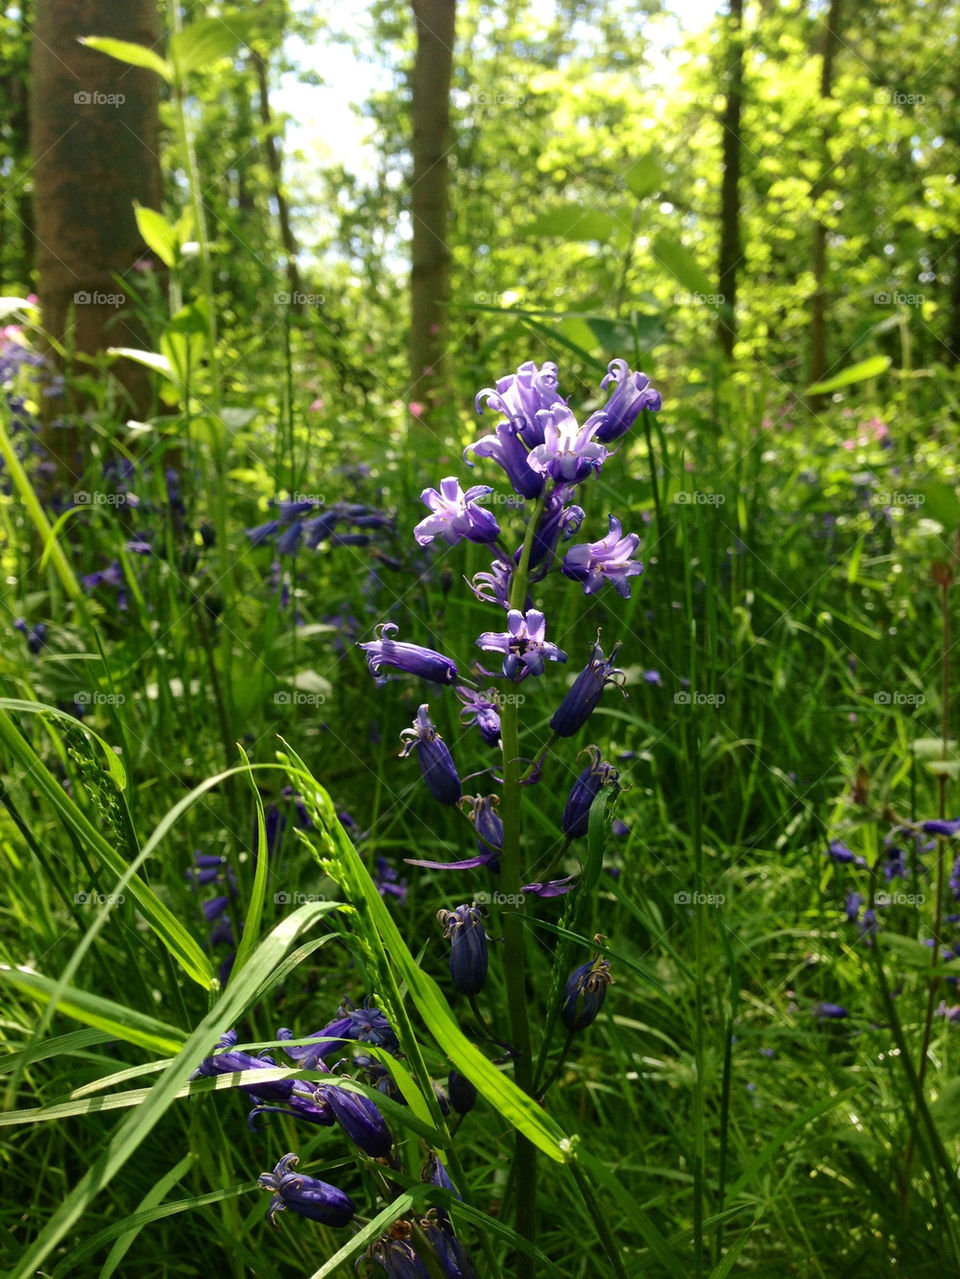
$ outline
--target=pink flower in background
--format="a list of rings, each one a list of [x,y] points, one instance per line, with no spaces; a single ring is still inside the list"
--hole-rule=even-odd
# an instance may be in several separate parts
[[[309,406],[309,411],[314,412],[322,412],[325,407],[325,403],[324,398],[321,396],[314,399]]]
[[[773,419],[768,416],[764,416],[761,421],[761,425],[764,430],[769,430],[773,428],[774,424]]]
[[[886,438],[889,434],[889,429],[885,423],[876,417],[872,417],[865,425],[865,430],[872,432],[873,438],[879,440]]]
[[[408,404],[409,411],[414,417],[419,419],[424,414],[426,406],[422,402],[413,401]]]

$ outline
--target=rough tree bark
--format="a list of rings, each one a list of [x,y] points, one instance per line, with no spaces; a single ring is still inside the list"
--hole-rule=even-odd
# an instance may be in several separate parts
[[[723,115],[723,138],[722,142],[723,172],[721,195],[721,232],[718,267],[719,291],[723,299],[718,310],[718,338],[725,356],[732,357],[736,336],[736,321],[735,314],[738,266],[742,258],[741,241],[739,185],[741,166],[741,145],[740,141],[743,75],[743,0],[729,0],[729,37],[726,56],[730,63],[726,71],[726,103]]]
[[[45,330],[72,353],[95,354],[110,345],[144,346],[145,337],[128,302],[114,276],[127,272],[146,251],[136,226],[133,201],[159,209],[162,197],[158,136],[159,77],[152,71],[132,67],[79,45],[80,36],[108,36],[153,47],[160,37],[157,0],[37,0],[31,60],[31,122],[38,291]],[[47,432],[46,444],[60,469],[60,483],[75,481],[82,470],[82,443],[77,427]],[[147,371],[125,360],[115,373],[131,397],[133,411],[145,411],[150,401]],[[63,401],[55,401],[55,413],[63,415]],[[73,400],[72,410],[83,408],[81,400]]]
[[[409,337],[410,385],[408,400],[421,402],[428,409],[444,399],[447,306],[450,292],[447,226],[449,206],[449,169],[447,155],[449,144],[449,103],[455,31],[455,0],[412,0],[417,40],[412,88],[413,166],[411,193],[412,242],[411,317]]]
[[[811,299],[811,339],[810,382],[815,383],[822,380],[827,370],[827,340],[826,336],[827,302],[826,284],[828,227],[818,218],[814,224],[813,251],[814,290]],[[831,99],[835,59],[841,43],[839,34],[842,12],[842,0],[831,0],[824,30],[820,86],[821,101]],[[822,173],[812,188],[811,197],[814,204],[821,199],[828,187],[830,162],[829,151],[830,123],[825,122],[823,127],[821,157]]]

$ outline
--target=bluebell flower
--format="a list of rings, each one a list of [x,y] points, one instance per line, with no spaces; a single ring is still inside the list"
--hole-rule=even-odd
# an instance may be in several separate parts
[[[474,464],[467,455],[472,452],[475,457],[490,458],[503,468],[515,492],[523,498],[532,499],[539,497],[545,488],[546,476],[531,467],[527,446],[520,437],[521,428],[514,422],[501,422],[495,429],[494,435],[484,437],[468,447],[464,452],[464,459],[470,467]]]
[[[604,658],[599,642],[594,645],[590,660],[578,676],[550,721],[550,728],[557,737],[568,737],[574,735],[588,719],[599,702],[604,688],[608,685],[614,685],[623,691],[625,676],[614,664],[622,644],[616,643],[609,658]]]
[[[845,905],[845,911],[848,922],[853,923],[859,922],[860,909],[863,903],[863,897],[860,893],[849,891],[846,896]]]
[[[276,540],[275,548],[278,555],[295,555],[299,548],[303,535],[303,522],[296,519]]]
[[[258,526],[246,529],[245,534],[250,540],[251,546],[257,546],[262,544],[275,534],[280,525],[279,520],[270,520]]]
[[[429,545],[438,537],[452,545],[464,539],[480,543],[495,541],[500,531],[497,521],[491,512],[478,504],[478,499],[493,492],[490,486],[477,485],[463,491],[456,477],[446,477],[440,481],[440,490],[429,488],[422,490],[421,499],[432,513],[415,526],[414,535],[419,546]]]
[[[348,1137],[362,1150],[372,1158],[388,1158],[393,1145],[393,1139],[377,1106],[363,1094],[325,1083],[318,1086],[313,1095],[318,1102],[327,1104]]]
[[[596,593],[606,582],[610,582],[622,598],[629,598],[631,593],[630,578],[643,573],[643,562],[632,558],[639,543],[639,534],[623,535],[620,522],[610,514],[608,535],[598,542],[574,545],[565,555],[561,570],[568,577],[581,583],[586,594]]]
[[[498,380],[495,388],[485,388],[478,393],[475,403],[476,411],[482,413],[481,399],[486,399],[487,406],[501,413],[516,426],[519,435],[529,448],[542,443],[543,437],[537,423],[537,413],[563,400],[558,391],[558,369],[554,362],[546,362],[539,368],[533,361],[527,361],[517,371]]]
[[[382,623],[376,629],[378,636],[376,640],[358,645],[365,652],[370,672],[376,677],[384,666],[393,667],[403,672],[441,684],[454,684],[458,676],[456,664],[450,659],[436,651],[416,644],[396,641],[393,637],[399,628],[395,623]]]
[[[29,627],[23,618],[16,618],[13,623],[14,629],[18,630],[25,636],[29,652],[34,655],[38,654],[46,644],[48,631],[47,625],[41,622]]]
[[[341,517],[336,510],[330,510],[304,522],[303,529],[306,547],[311,550],[316,550],[321,542],[329,538],[334,532]]]
[[[595,959],[575,969],[566,982],[561,1009],[561,1018],[569,1033],[578,1032],[588,1027],[596,1018],[605,999],[607,986],[613,982],[608,960],[598,955]]]
[[[548,495],[532,541],[529,562],[531,572],[536,571],[534,580],[542,580],[551,567],[559,540],[567,541],[579,530],[584,518],[584,511],[580,506],[567,504],[574,489],[574,485],[560,484]],[[520,549],[515,558],[519,563]]]
[[[599,471],[609,454],[607,449],[594,439],[596,425],[580,426],[568,406],[559,403],[537,413],[537,422],[543,433],[543,443],[532,448],[528,457],[528,465],[534,471],[560,484],[578,484],[594,472]]]
[[[499,804],[499,795],[486,796],[463,796],[459,805],[474,826],[477,836],[476,842],[478,854],[473,857],[452,862],[441,862],[424,859],[405,859],[408,864],[427,869],[472,869],[488,865],[492,871],[498,872],[503,839],[503,824],[496,810]]]
[[[411,728],[402,731],[401,736],[405,743],[400,753],[400,758],[405,758],[415,749],[419,760],[423,777],[429,791],[441,804],[456,805],[461,798],[461,784],[450,751],[430,720],[428,704],[422,704]]]
[[[455,692],[463,704],[463,708],[460,712],[460,718],[466,723],[475,723],[482,739],[488,745],[496,747],[500,745],[501,727],[496,690],[490,689],[484,694],[462,686],[457,686]]]
[[[820,1002],[813,1007],[813,1015],[820,1019],[844,1019],[848,1017],[849,1013],[843,1006],[828,1002]]]
[[[577,887],[579,876],[571,875],[559,880],[543,882],[538,881],[523,885],[521,889],[522,894],[535,896],[540,898],[547,899],[565,895]]]
[[[295,520],[299,520],[300,516],[313,509],[318,503],[311,498],[292,500],[280,500],[276,502],[279,521],[285,524]]]
[[[483,602],[498,604],[506,609],[510,608],[510,593],[514,566],[506,564],[499,560],[492,563],[490,573],[478,572],[468,583],[475,596]]]
[[[413,1233],[410,1223],[401,1220],[394,1223],[388,1234],[382,1236],[372,1243],[363,1255],[367,1260],[375,1262],[382,1268],[388,1279],[430,1279],[429,1272],[410,1242]]]
[[[587,836],[590,810],[603,785],[616,782],[620,775],[615,768],[601,759],[601,753],[596,746],[590,745],[581,754],[589,755],[590,763],[579,775],[571,789],[561,821],[562,830],[571,839]]]
[[[319,1030],[301,1038],[329,1041],[325,1043],[284,1046],[284,1052],[303,1069],[314,1069],[329,1057],[338,1055],[350,1042],[368,1043],[395,1054],[399,1047],[396,1036],[387,1018],[378,1008],[365,1006],[360,1008],[341,1007],[338,1017]],[[295,1036],[288,1028],[280,1027],[275,1035],[278,1040],[291,1040]]]
[[[658,411],[662,405],[660,393],[650,386],[649,378],[641,372],[632,372],[624,359],[615,359],[608,365],[608,372],[600,385],[605,389],[612,382],[615,388],[605,407],[592,415],[585,424],[595,426],[595,439],[604,444],[609,444],[623,436],[631,427],[642,410]]]
[[[960,834],[960,817],[951,820],[933,819],[920,823],[921,828],[926,834],[950,837]]]
[[[421,1181],[428,1181],[435,1186],[446,1191],[458,1199],[462,1198],[449,1176],[444,1165],[435,1151],[431,1151],[421,1172]]]
[[[836,839],[830,842],[825,852],[833,861],[839,864],[852,864],[864,869],[868,864],[862,856],[857,855],[841,841]]]
[[[444,930],[444,937],[451,941],[449,964],[451,979],[455,987],[463,994],[469,996],[478,994],[485,984],[488,965],[487,941],[480,911],[475,904],[459,906],[452,911],[440,910],[437,917]]]
[[[447,1214],[435,1209],[421,1219],[420,1226],[439,1263],[442,1274],[448,1279],[476,1279],[476,1273],[465,1253],[462,1246],[453,1233]]]
[[[628,838],[631,829],[630,826],[617,817],[611,825],[611,834],[617,838]]]
[[[453,1109],[460,1115],[464,1115],[470,1112],[476,1104],[478,1093],[476,1087],[464,1076],[452,1068],[448,1076],[447,1086],[450,1103]]]
[[[224,1033],[217,1045],[218,1050],[201,1061],[193,1077],[211,1077],[245,1071],[276,1068],[277,1063],[267,1055],[255,1056],[235,1048],[237,1037],[236,1031],[231,1030]],[[260,1084],[254,1083],[238,1085],[238,1089],[259,1099],[285,1102],[293,1091],[294,1080],[277,1080]]]
[[[373,879],[381,898],[393,897],[400,905],[405,901],[407,893],[407,881],[399,879],[398,871],[380,854],[376,859]]]
[[[313,1086],[302,1081],[293,1081],[293,1088],[281,1105],[256,1104],[250,1111],[247,1121],[248,1128],[252,1131],[256,1131],[257,1127],[256,1121],[261,1115],[277,1113],[296,1119],[328,1127],[336,1125],[336,1119],[330,1106],[324,1101],[317,1101]]]
[[[960,855],[959,853],[954,862],[949,881],[949,886],[954,900],[960,900]]]
[[[293,1152],[282,1157],[271,1173],[262,1173],[257,1180],[260,1187],[271,1190],[273,1194],[267,1215],[271,1225],[276,1226],[276,1214],[288,1208],[301,1215],[331,1227],[346,1226],[355,1214],[355,1205],[344,1192],[321,1180],[298,1174],[293,1171],[299,1161]]]
[[[510,609],[507,615],[508,630],[504,632],[484,632],[477,639],[478,646],[484,650],[503,653],[502,673],[515,682],[519,682],[529,675],[539,675],[543,673],[545,659],[566,662],[566,655],[554,644],[545,640],[545,619],[543,614],[537,610],[531,609],[524,613],[516,609]]]

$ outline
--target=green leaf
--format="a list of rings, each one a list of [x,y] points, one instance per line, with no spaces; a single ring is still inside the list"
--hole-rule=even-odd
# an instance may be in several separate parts
[[[169,64],[151,48],[139,44],[107,37],[81,37],[79,43],[124,63],[155,71],[167,81],[171,81],[173,77]]]
[[[261,17],[255,13],[244,14],[234,11],[217,18],[201,19],[191,23],[173,35],[170,41],[170,59],[176,71],[178,80],[183,80],[186,76],[223,58],[231,56],[245,43],[251,39],[262,23]]]
[[[237,950],[231,977],[245,966],[259,937],[269,871],[269,861],[263,805],[247,756],[242,747],[238,747],[245,767],[245,771],[254,795],[256,809],[257,843],[254,881],[243,930]]]
[[[16,728],[4,709],[0,706],[0,747],[30,775],[33,787],[42,794],[77,838],[118,880],[117,892],[121,892],[127,887],[152,929],[188,975],[207,990],[215,980],[209,958],[179,920],[160,900],[149,886],[134,871],[149,853],[142,851],[131,867],[78,807]],[[83,955],[108,915],[104,912],[90,928],[77,953]],[[68,981],[73,968],[69,964],[66,972]],[[79,962],[75,953],[73,966]]]
[[[960,1135],[960,1079],[952,1078],[945,1083],[939,1096],[930,1104],[930,1114],[943,1142],[952,1141]]]
[[[580,204],[572,203],[557,207],[542,214],[521,230],[521,234],[531,237],[545,236],[560,237],[573,242],[593,241],[606,242],[614,237],[619,228],[617,221],[608,213],[602,210],[585,207]]]
[[[234,1026],[272,985],[271,978],[294,941],[329,911],[338,907],[336,903],[307,903],[285,919],[263,940],[241,974],[230,982],[219,1001],[196,1028],[166,1072],[150,1090],[144,1101],[117,1127],[104,1149],[48,1220],[40,1234],[9,1273],[11,1279],[30,1279],[90,1207],[98,1202],[104,1190],[158,1124],[198,1064],[225,1031]]]
[[[50,978],[32,971],[0,964],[0,981],[13,986],[45,1003],[56,997],[56,1011],[116,1038],[165,1055],[178,1053],[187,1035],[178,1028],[88,992],[67,986],[57,998],[58,983]],[[10,1122],[12,1117],[0,1115],[0,1122]]]
[[[660,188],[664,176],[662,167],[658,158],[652,150],[633,163],[624,175],[624,182],[632,194],[638,199],[642,199],[656,191]]]
[[[510,1077],[498,1070],[463,1033],[436,982],[420,968],[407,946],[403,936],[338,819],[332,801],[294,752],[287,750],[297,768],[289,770],[301,783],[300,790],[309,794],[320,816],[328,859],[324,866],[344,891],[351,905],[361,912],[366,926],[375,928],[393,969],[406,985],[420,1015],[433,1038],[459,1072],[465,1076],[506,1121],[552,1159],[563,1164],[573,1157],[573,1142],[535,1100],[525,1094]]]
[[[121,791],[126,789],[127,779],[121,760],[111,746],[98,734],[86,724],[68,713],[47,704],[17,699],[0,698],[0,709],[24,713],[45,714],[55,719],[68,723],[71,727],[79,729],[96,740],[102,749],[107,767],[112,779]]]
[[[851,366],[832,377],[807,388],[806,394],[827,394],[852,384],[879,376],[889,368],[892,360],[887,356],[875,356]]]
[[[134,208],[137,225],[144,242],[169,269],[175,265],[178,240],[176,230],[164,217],[160,212],[134,201]]]
[[[169,359],[163,354],[133,348],[119,347],[107,347],[107,354],[130,359],[160,373],[170,380],[174,380],[172,370]]]
[[[653,256],[684,288],[692,293],[709,296],[715,292],[715,288],[710,278],[701,267],[695,255],[678,240],[667,232],[661,232],[655,237],[652,247]]]
[[[947,530],[952,531],[960,522],[960,503],[955,486],[936,480],[932,480],[910,487],[924,498],[918,512],[941,523]]]

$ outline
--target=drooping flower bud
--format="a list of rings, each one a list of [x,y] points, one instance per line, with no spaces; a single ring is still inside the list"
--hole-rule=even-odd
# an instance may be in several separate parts
[[[488,963],[487,942],[480,912],[475,905],[461,905],[452,911],[442,910],[438,912],[438,919],[444,928],[444,936],[452,942],[449,962],[451,979],[458,990],[468,996],[476,995],[485,985]]]
[[[411,729],[403,730],[400,737],[406,741],[399,755],[403,758],[408,756],[412,750],[416,749],[424,780],[431,794],[442,804],[456,805],[461,798],[461,784],[450,751],[430,720],[428,703],[419,707],[417,716]]]
[[[587,1028],[595,1019],[605,999],[607,986],[613,981],[608,960],[598,955],[595,959],[575,969],[567,980],[561,1008],[561,1018],[568,1031],[574,1033]]]
[[[260,1174],[258,1185],[274,1192],[267,1215],[271,1225],[277,1227],[276,1214],[289,1207],[298,1214],[332,1227],[347,1225],[354,1215],[355,1206],[346,1194],[334,1186],[317,1179],[294,1173],[299,1158],[293,1153],[287,1153],[277,1164],[272,1172]]]
[[[616,782],[619,776],[615,768],[601,759],[600,752],[596,746],[590,745],[581,754],[588,754],[591,762],[579,775],[571,790],[561,821],[562,830],[571,839],[586,836],[588,830],[590,809],[603,785]]]

